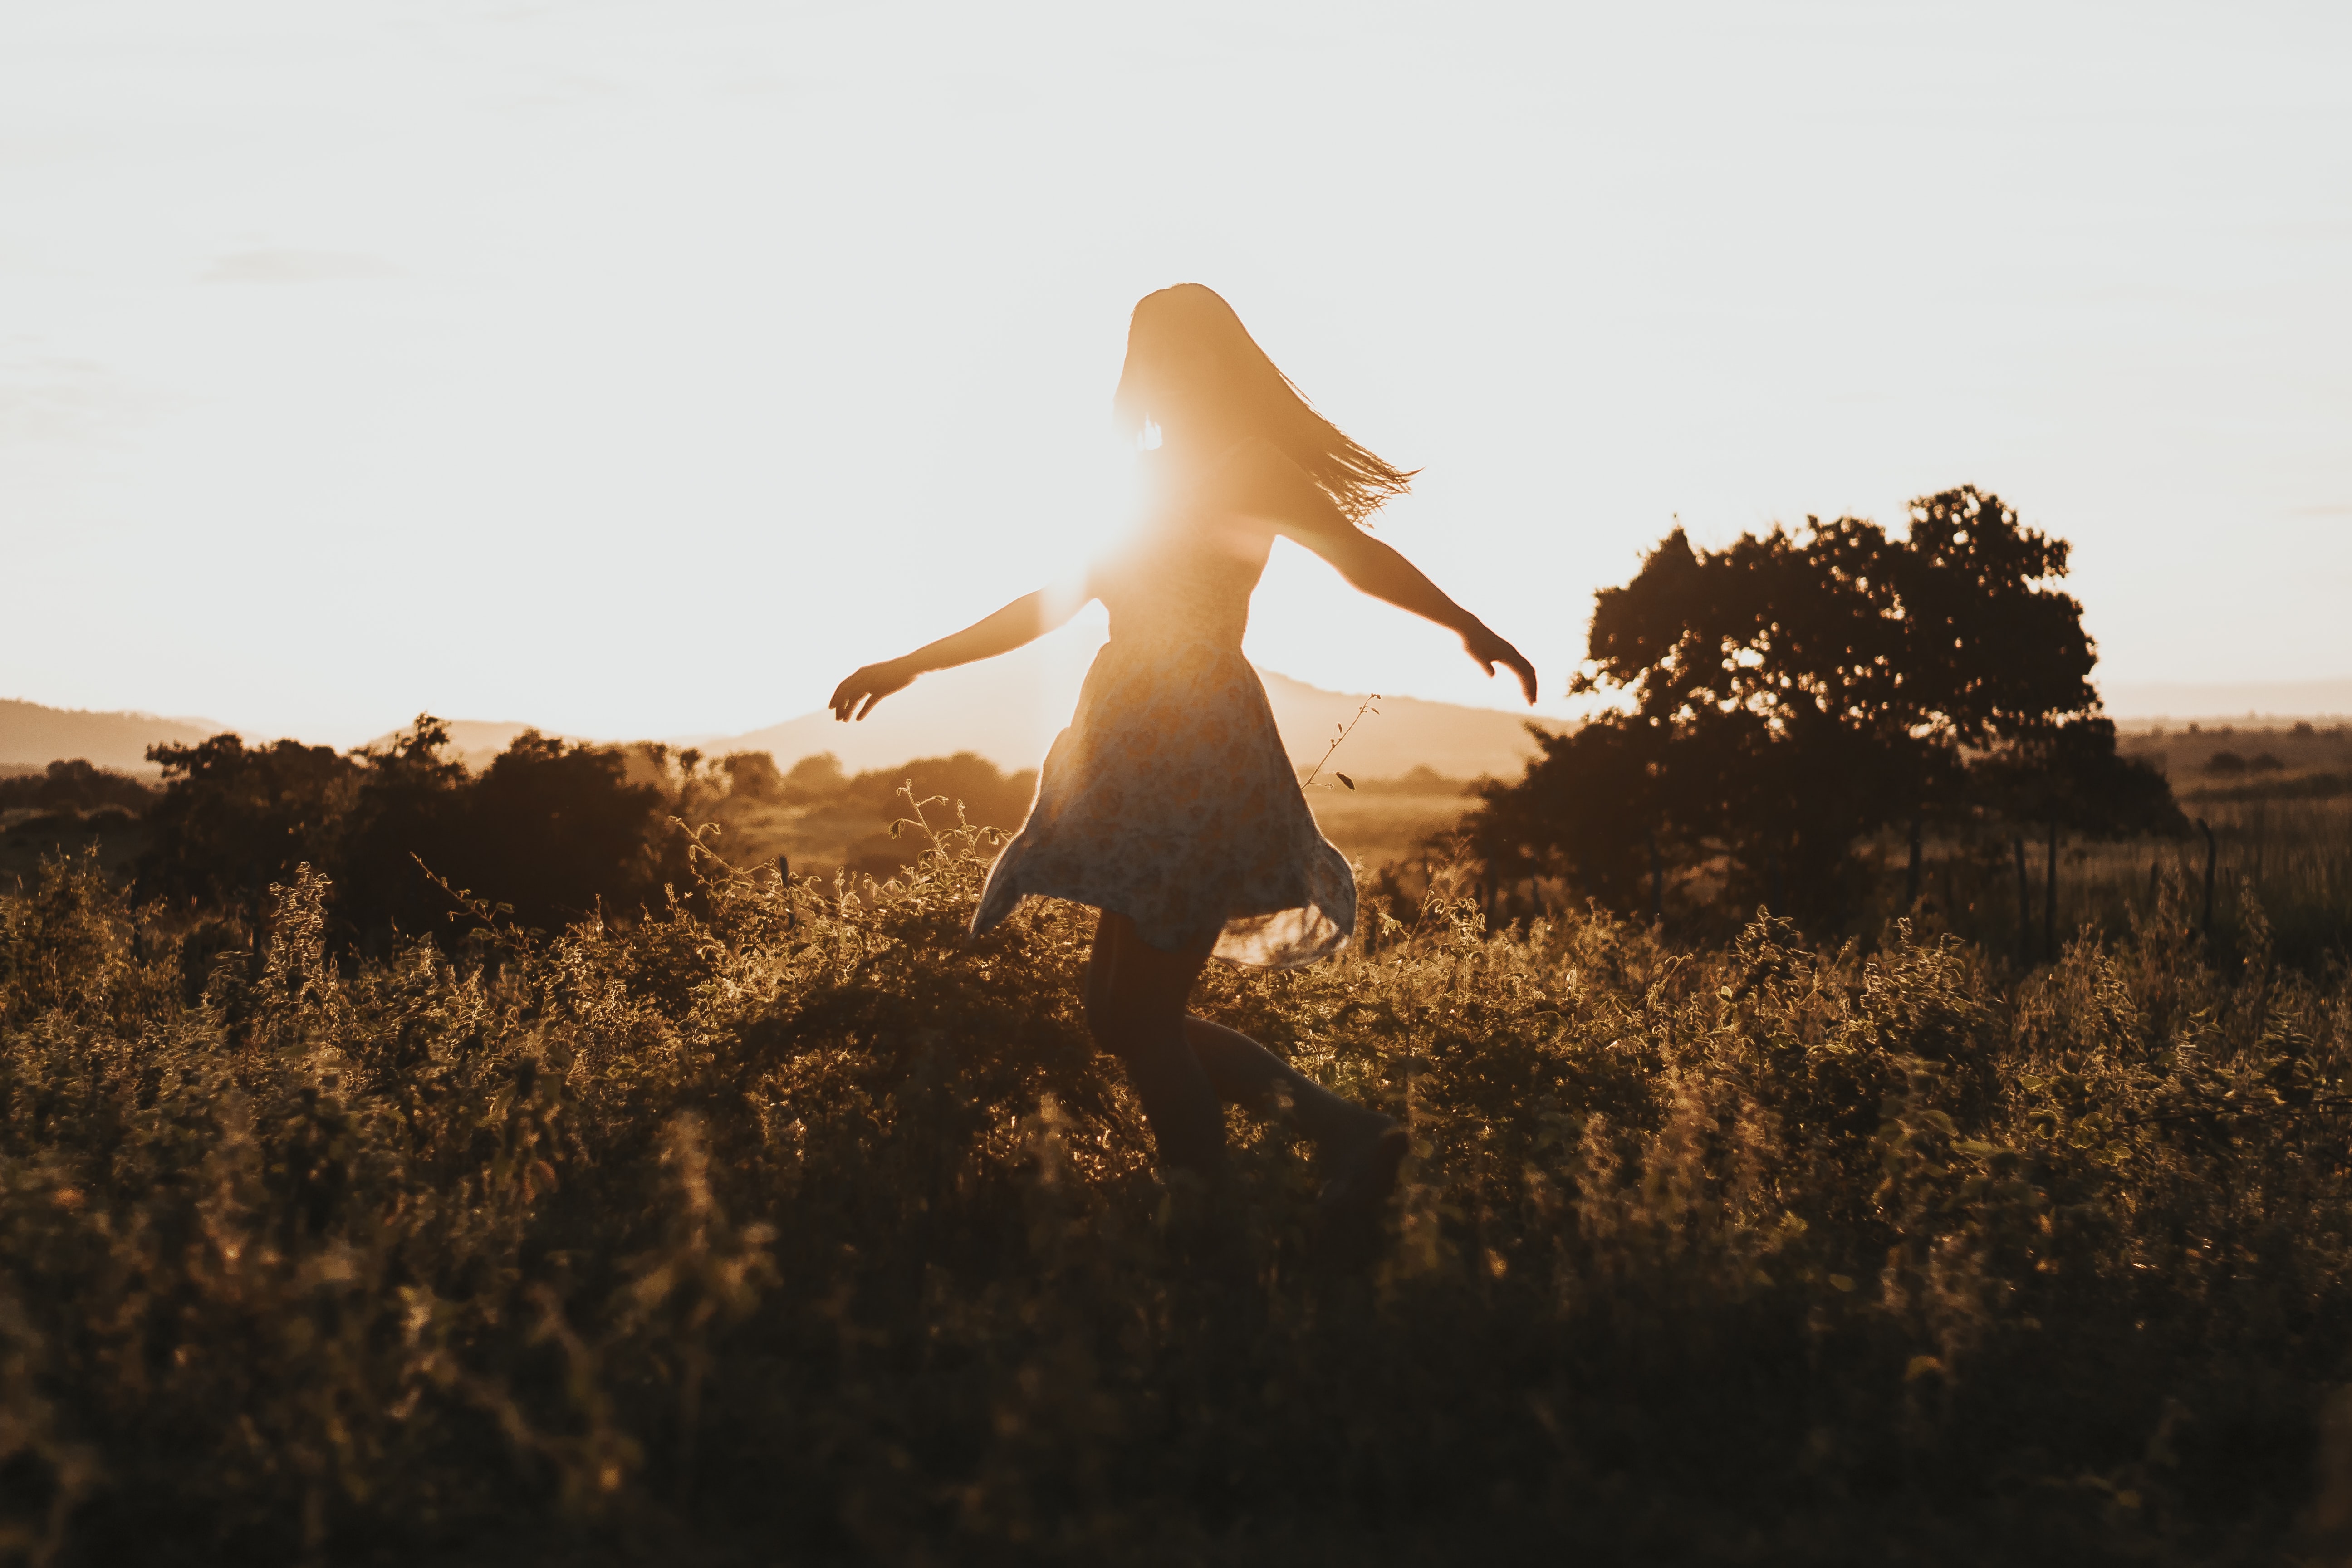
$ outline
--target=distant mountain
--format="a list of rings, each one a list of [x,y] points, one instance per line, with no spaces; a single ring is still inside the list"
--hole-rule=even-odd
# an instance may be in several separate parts
[[[851,771],[890,766],[919,757],[974,751],[1006,769],[1034,768],[1071,715],[1092,649],[1032,647],[1000,658],[929,675],[883,702],[866,721],[843,725],[823,710],[740,735],[690,737],[706,752],[767,750],[785,767],[803,757],[830,751]],[[1368,778],[1393,777],[1423,765],[1445,777],[1515,776],[1534,748],[1522,716],[1504,711],[1402,697],[1380,699],[1331,760],[1331,767]],[[1293,760],[1304,768],[1319,761],[1338,729],[1354,718],[1367,696],[1327,690],[1265,671],[1263,678],[1278,729]],[[1557,730],[1558,721],[1537,721]]]
[[[2352,678],[2332,679],[2229,683],[2123,683],[2101,688],[2106,710],[2119,721],[2176,720],[2315,720],[2352,718]]]
[[[170,719],[145,713],[57,709],[24,700],[0,700],[0,766],[38,767],[58,760],[81,759],[115,771],[152,774],[156,771],[143,757],[149,744],[192,743],[221,731],[224,727],[201,719]]]
[[[1570,727],[1563,722],[1524,713],[1411,698],[1382,696],[1331,756],[1329,767],[1370,778],[1394,778],[1423,765],[1447,778],[1517,777],[1537,747],[1527,728],[1530,721],[1555,734]],[[1328,691],[1269,671],[1262,676],[1277,724],[1292,759],[1304,768],[1320,761],[1339,729],[1353,719],[1368,694]]]
[[[1036,766],[1072,711],[1093,647],[1057,642],[1030,647],[1001,658],[927,676],[885,702],[864,723],[838,724],[824,710],[743,734],[677,737],[671,742],[719,755],[732,751],[769,750],[785,768],[803,757],[831,751],[852,771],[888,767],[921,757],[975,751],[1010,772]],[[1533,748],[1521,716],[1506,711],[1399,697],[1380,699],[1331,760],[1330,767],[1366,778],[1390,778],[1423,766],[1445,777],[1514,776]],[[0,767],[38,768],[54,760],[83,758],[100,766],[152,775],[144,750],[154,743],[194,743],[229,727],[205,720],[54,709],[26,701],[0,701]],[[1273,673],[1263,674],[1270,703],[1288,752],[1302,768],[1318,762],[1338,729],[1354,719],[1366,695],[1326,690]],[[519,721],[447,721],[454,754],[478,772],[530,726]],[[369,743],[381,750],[403,732],[392,730]]]
[[[1071,714],[1093,647],[1056,639],[995,659],[924,677],[881,705],[868,721],[845,726],[822,710],[741,734],[674,737],[671,743],[713,753],[769,750],[785,768],[804,756],[831,751],[853,772],[965,751],[977,752],[1008,771],[1034,767]],[[1447,778],[1512,777],[1533,751],[1522,714],[1394,696],[1380,700],[1333,758],[1330,766],[1364,778],[1394,778],[1423,765]],[[80,757],[105,768],[152,775],[143,753],[151,743],[193,743],[228,727],[201,719],[51,708],[29,701],[0,700],[0,771],[38,768],[52,761]],[[2106,709],[2129,728],[2153,721],[2337,719],[2352,716],[2352,679],[2262,683],[2126,683],[2104,688]],[[1366,695],[1325,690],[1270,671],[1261,675],[1289,755],[1303,768],[1318,762],[1338,727],[1352,720]],[[520,721],[451,721],[452,750],[478,772],[529,725]],[[381,748],[401,732],[394,730],[369,743]],[[1548,730],[1566,727],[1555,720],[1536,720]]]

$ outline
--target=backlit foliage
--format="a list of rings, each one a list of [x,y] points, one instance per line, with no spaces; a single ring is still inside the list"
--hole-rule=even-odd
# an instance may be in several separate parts
[[[643,921],[334,955],[331,887],[307,868],[276,888],[264,927],[177,928],[65,861],[0,915],[0,1542],[52,1563],[331,1561],[1138,1562],[1592,1560],[2267,1561],[2352,1519],[2352,1441],[2318,1445],[2352,1332],[2346,1257],[2352,989],[2273,967],[2258,940],[2226,971],[2209,965],[2169,902],[2114,946],[2085,941],[2015,989],[1974,948],[1895,932],[1878,952],[1818,952],[1768,921],[1716,952],[1675,952],[1600,915],[1495,931],[1443,895],[1335,962],[1286,975],[1213,973],[1202,1007],[1412,1124],[1415,1143],[1381,1257],[1367,1269],[1318,1254],[1308,1218],[1318,1176],[1281,1124],[1235,1119],[1239,1172],[1222,1212],[1156,1180],[1139,1114],[1076,1014],[1082,913],[1036,903],[977,947],[960,944],[987,845],[958,829],[891,883],[722,874]]]

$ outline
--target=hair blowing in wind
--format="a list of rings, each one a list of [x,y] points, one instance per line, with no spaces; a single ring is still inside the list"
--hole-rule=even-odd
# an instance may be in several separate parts
[[[1154,292],[1139,302],[1131,316],[1127,357],[1113,405],[1123,433],[1140,437],[1148,423],[1165,426],[1171,404],[1221,405],[1234,424],[1269,441],[1320,488],[1343,517],[1359,524],[1390,499],[1407,492],[1414,471],[1398,468],[1352,439],[1322,416],[1256,342],[1226,300],[1203,284],[1183,283]]]

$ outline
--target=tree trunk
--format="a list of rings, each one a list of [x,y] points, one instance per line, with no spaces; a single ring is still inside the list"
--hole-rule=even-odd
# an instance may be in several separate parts
[[[2021,967],[2030,967],[2032,961],[2032,929],[2031,891],[2025,847],[2021,834],[2012,836],[2018,894],[2018,921],[2017,954]]]
[[[1906,910],[1916,909],[1922,892],[1922,822],[1916,814],[1909,824]]]
[[[2057,862],[2059,841],[2059,828],[2053,821],[2048,827],[2045,868],[2043,943],[2046,961],[2054,963],[2058,955],[2055,935],[2055,922],[2057,909]]]

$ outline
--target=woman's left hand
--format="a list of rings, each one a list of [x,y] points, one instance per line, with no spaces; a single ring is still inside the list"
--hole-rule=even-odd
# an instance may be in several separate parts
[[[1511,670],[1517,678],[1528,705],[1536,703],[1538,691],[1537,673],[1531,662],[1512,645],[1480,623],[1464,634],[1464,645],[1470,657],[1492,677],[1499,665]]]
[[[917,672],[908,668],[904,660],[891,660],[862,668],[838,685],[828,704],[837,721],[863,720],[881,700],[910,685]]]

